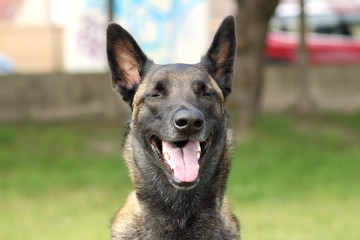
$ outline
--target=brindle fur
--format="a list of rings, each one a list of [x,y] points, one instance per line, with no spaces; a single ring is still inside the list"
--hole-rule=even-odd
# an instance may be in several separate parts
[[[129,195],[125,204],[113,219],[111,227],[111,240],[127,239],[140,240],[174,240],[207,239],[220,240],[239,239],[239,226],[236,217],[232,214],[228,202],[224,196],[229,169],[233,142],[232,132],[227,115],[224,109],[224,102],[231,90],[233,66],[236,45],[234,19],[230,15],[221,24],[207,53],[197,65],[180,64],[158,65],[148,59],[128,32],[118,25],[113,23],[109,25],[107,32],[107,50],[114,88],[119,92],[132,109],[132,113],[125,138],[124,155],[135,190]],[[152,134],[159,136],[165,141],[174,141],[185,138],[203,141],[212,136],[211,144],[201,161],[198,179],[196,183],[182,186],[171,183],[163,166],[153,150],[149,139]],[[180,109],[195,109],[203,114],[205,121],[201,131],[190,133],[177,131],[174,127],[174,114]]]

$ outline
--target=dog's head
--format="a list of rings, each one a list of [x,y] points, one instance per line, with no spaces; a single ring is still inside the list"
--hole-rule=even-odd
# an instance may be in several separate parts
[[[113,23],[108,26],[107,33],[107,51],[109,64],[112,75],[112,81],[114,89],[119,92],[132,109],[132,117],[130,127],[136,143],[142,150],[141,156],[136,164],[145,171],[145,167],[159,170],[175,187],[186,188],[194,186],[199,180],[202,171],[206,171],[209,165],[215,166],[219,162],[211,163],[216,155],[221,158],[220,153],[223,152],[226,139],[226,118],[224,110],[224,102],[231,90],[234,60],[236,44],[234,18],[230,15],[221,24],[208,51],[198,64],[179,64],[159,65],[148,59],[131,35],[119,25]],[[133,149],[134,153],[139,149]]]

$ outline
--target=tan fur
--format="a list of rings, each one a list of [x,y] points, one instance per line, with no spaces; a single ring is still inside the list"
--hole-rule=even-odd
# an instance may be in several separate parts
[[[224,103],[224,96],[221,90],[218,85],[214,79],[210,77],[210,82],[213,87],[216,91],[219,96],[220,96],[222,104],[223,107]]]
[[[131,88],[133,84],[138,84],[140,83],[139,66],[137,62],[134,59],[130,50],[132,47],[129,42],[124,41],[123,42],[119,42],[116,46],[115,50],[117,58],[117,62],[119,63],[119,69],[120,67],[125,74],[126,72],[126,78],[125,76],[123,83],[122,81],[122,85],[128,88]]]
[[[145,213],[142,208],[138,200],[135,191],[128,195],[128,197],[123,207],[119,211],[113,219],[111,228],[112,232],[111,240],[131,239],[140,232],[145,218]],[[229,229],[234,232],[238,232],[239,228],[237,220],[231,211],[231,208],[227,199],[225,197],[221,205],[220,212],[225,226],[224,227]],[[119,239],[119,235],[124,236]],[[238,239],[237,237],[233,239]]]
[[[137,199],[135,192],[132,192],[128,197],[124,205],[114,218],[112,222],[111,230],[112,234],[111,239],[114,240],[118,240],[119,233],[125,238],[123,239],[134,237],[137,231],[137,227],[141,227],[142,217],[142,210],[140,205]]]
[[[142,102],[142,97],[149,86],[149,82],[148,80],[151,76],[159,67],[158,65],[154,65],[147,75],[146,76],[142,81],[134,96],[134,97],[132,105],[132,121],[135,122],[136,122],[137,117],[139,110],[139,108]]]
[[[222,104],[223,107],[225,100],[224,95],[220,88],[216,82],[212,77],[209,77],[210,82],[212,86],[216,91],[221,100]],[[195,64],[195,66],[199,69],[204,72],[206,72],[206,70],[204,66],[200,64]]]
[[[232,231],[237,232],[239,231],[239,227],[238,222],[234,215],[232,213],[231,207],[227,199],[228,198],[224,198],[221,210],[221,213],[224,220],[225,226],[227,228],[232,229]]]
[[[125,141],[123,153],[123,155],[129,170],[130,177],[135,186],[140,184],[140,175],[139,171],[136,166],[133,157],[132,141],[130,133],[126,138]]]

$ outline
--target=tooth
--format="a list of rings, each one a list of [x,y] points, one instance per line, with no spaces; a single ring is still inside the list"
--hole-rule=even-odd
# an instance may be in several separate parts
[[[198,160],[200,157],[201,151],[198,151],[196,155]]]
[[[198,149],[197,150],[201,152],[201,149],[199,141],[197,144],[198,145]]]
[[[166,152],[163,153],[165,160],[169,161],[170,159],[170,155]]]

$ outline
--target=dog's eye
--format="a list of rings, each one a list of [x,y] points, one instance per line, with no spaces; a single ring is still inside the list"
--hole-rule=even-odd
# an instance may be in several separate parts
[[[213,93],[209,92],[203,92],[202,94],[201,92],[201,97],[209,97],[213,96]]]
[[[155,93],[148,95],[152,98],[159,98],[163,96],[159,93]]]

